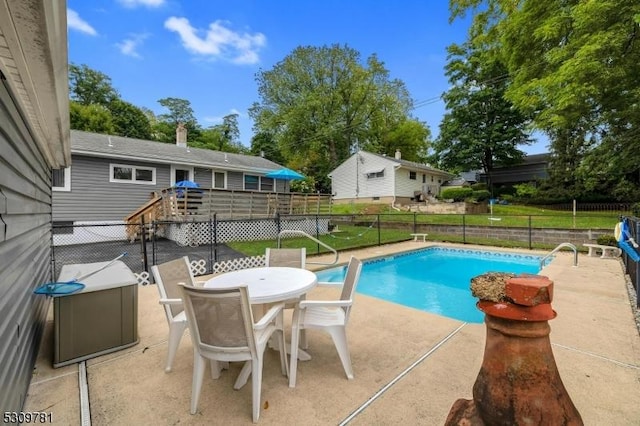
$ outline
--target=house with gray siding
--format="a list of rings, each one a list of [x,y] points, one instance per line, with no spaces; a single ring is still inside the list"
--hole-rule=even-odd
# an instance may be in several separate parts
[[[34,290],[42,284],[51,281],[52,195],[51,182],[52,170],[68,166],[70,162],[69,113],[68,106],[66,2],[57,0],[0,0],[0,311],[2,318],[0,324],[0,412],[21,412],[24,405],[47,316],[50,301],[45,296],[35,295]]]
[[[442,184],[453,176],[445,171],[439,170],[427,165],[401,159],[401,153],[398,149],[393,157],[361,151],[352,155],[329,174],[332,184],[332,196],[335,203],[359,202],[364,203],[408,204],[431,195],[439,195]]]
[[[176,143],[171,144],[71,130],[71,166],[54,172],[53,203],[53,221],[57,224],[123,223],[123,219],[150,199],[152,195],[174,186],[178,181],[189,180],[198,183],[201,188],[241,191],[276,192],[288,192],[288,182],[265,177],[267,173],[283,167],[263,157],[221,152],[187,146],[185,137],[177,128]]]

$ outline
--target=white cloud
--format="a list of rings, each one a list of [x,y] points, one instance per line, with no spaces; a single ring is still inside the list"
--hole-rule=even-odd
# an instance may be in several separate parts
[[[67,24],[69,29],[73,29],[93,36],[97,36],[97,31],[88,23],[79,16],[77,12],[71,9],[67,9]]]
[[[150,8],[159,7],[165,4],[165,0],[118,0],[122,5],[128,8],[135,8],[139,6],[149,7]]]
[[[210,24],[207,31],[198,30],[191,26],[187,18],[171,17],[165,21],[165,28],[178,34],[182,41],[183,46],[189,51],[195,54],[209,57],[213,59],[219,58],[238,64],[253,64],[259,61],[258,51],[266,44],[266,37],[261,33],[252,34],[235,32],[230,29],[221,21],[216,21]],[[197,33],[201,33],[205,36],[201,38]]]
[[[218,124],[222,123],[224,119],[225,116],[233,114],[237,114],[238,118],[242,118],[244,115],[238,110],[234,108],[231,108],[228,114],[224,114],[223,116],[207,116],[203,118],[204,121],[209,123]]]
[[[137,50],[144,41],[148,36],[148,34],[132,34],[129,38],[125,39],[121,42],[116,44],[116,45],[120,50],[122,54],[133,57],[137,58],[141,57]]]

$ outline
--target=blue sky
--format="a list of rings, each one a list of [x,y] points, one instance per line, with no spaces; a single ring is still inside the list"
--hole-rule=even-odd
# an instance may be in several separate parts
[[[166,112],[157,102],[160,98],[173,97],[189,100],[200,124],[205,127],[220,123],[223,115],[239,113],[240,139],[248,147],[253,133],[247,111],[253,102],[259,101],[254,75],[260,70],[269,70],[299,46],[347,45],[359,51],[363,62],[374,53],[390,72],[390,77],[403,80],[416,104],[413,115],[428,125],[435,136],[445,110],[443,102],[437,98],[449,87],[444,72],[447,45],[465,41],[469,18],[449,23],[448,1],[405,0],[394,2],[387,0],[352,1],[336,0],[311,1],[303,0],[226,0],[106,0],[100,1],[68,0],[68,24],[69,62],[85,64],[108,75],[124,100],[150,109],[157,114]],[[522,149],[529,153],[546,152],[545,141]]]

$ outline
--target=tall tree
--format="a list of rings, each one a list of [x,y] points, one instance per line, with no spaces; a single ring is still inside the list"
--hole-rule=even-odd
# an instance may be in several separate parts
[[[116,89],[112,85],[110,77],[99,71],[91,69],[86,64],[78,65],[71,63],[69,66],[69,84],[70,98],[78,103],[82,105],[89,105],[93,104],[106,106],[114,100],[119,99],[119,95]]]
[[[478,48],[471,43],[460,45],[452,45],[448,47],[449,61],[446,66],[446,73],[452,88],[443,95],[448,110],[440,126],[440,133],[434,147],[436,161],[442,167],[460,172],[481,169],[488,175],[488,185],[492,190],[491,173],[495,167],[519,163],[525,154],[517,146],[533,143],[526,132],[527,120],[504,96],[509,84],[507,69],[490,49]]]
[[[191,142],[199,139],[201,129],[195,117],[190,101],[184,99],[168,97],[158,100],[159,104],[166,108],[169,112],[158,116],[159,123],[154,130],[160,137],[159,141],[166,142],[175,142],[175,132],[179,123],[183,124],[187,130],[187,140]]]
[[[104,106],[96,104],[83,105],[75,101],[70,101],[70,126],[72,129],[105,134],[114,134],[113,118],[109,110]]]
[[[521,110],[533,113],[536,126],[551,135],[551,147],[562,161],[568,146],[585,156],[578,161],[582,169],[571,168],[571,162],[557,164],[557,170],[570,174],[585,168],[587,164],[603,166],[602,155],[605,151],[616,180],[624,179],[639,184],[640,164],[635,161],[626,161],[629,152],[637,152],[640,148],[639,135],[640,75],[640,3],[636,1],[602,0],[571,0],[554,2],[531,0],[451,0],[452,19],[472,10],[475,14],[470,37],[474,40],[490,40],[498,45],[513,81],[506,95]],[[595,188],[599,187],[598,191],[612,192],[613,188],[604,189],[611,174],[599,173],[600,184],[593,183],[594,174],[580,173],[576,187]],[[560,180],[572,179],[566,176]]]
[[[263,156],[266,158],[279,164],[284,164],[285,161],[273,137],[270,133],[262,132],[254,135],[251,140],[251,144],[250,153],[254,155]]]
[[[357,148],[369,143],[373,146],[398,125],[409,117],[412,101],[403,83],[398,80],[390,80],[388,72],[374,54],[368,58],[365,65],[361,64],[359,52],[346,46],[333,45],[320,47],[299,47],[270,70],[259,72],[256,76],[258,91],[261,101],[254,104],[249,112],[254,121],[255,133],[267,133],[272,135],[287,163],[297,164],[316,177],[317,189],[328,190],[329,184],[327,173],[343,161]],[[380,118],[383,112],[391,119],[386,122]]]
[[[109,102],[108,108],[112,116],[115,134],[128,137],[142,139],[151,139],[151,128],[149,120],[143,111],[139,108],[128,102],[118,99]]]

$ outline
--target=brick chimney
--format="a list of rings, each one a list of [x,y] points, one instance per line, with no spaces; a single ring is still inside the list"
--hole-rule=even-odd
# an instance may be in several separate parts
[[[395,154],[395,159],[400,160],[401,158],[401,151],[398,149],[396,149]]]
[[[176,131],[176,145],[180,147],[187,147],[187,130],[183,123],[178,123],[178,125]]]

